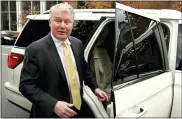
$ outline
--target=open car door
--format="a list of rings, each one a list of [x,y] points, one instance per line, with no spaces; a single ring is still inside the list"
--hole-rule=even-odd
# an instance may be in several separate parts
[[[112,94],[111,94],[113,105],[113,113],[114,117],[169,117],[171,112],[172,100],[172,90],[173,78],[172,74],[169,70],[167,52],[166,44],[164,38],[163,31],[158,18],[148,15],[143,12],[133,8],[117,3],[116,4],[116,11],[115,28],[116,32],[115,43],[115,47],[114,70],[112,84]]]

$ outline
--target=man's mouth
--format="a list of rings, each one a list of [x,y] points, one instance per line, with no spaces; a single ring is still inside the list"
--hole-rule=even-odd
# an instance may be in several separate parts
[[[57,31],[61,34],[65,34],[67,32],[61,31]]]

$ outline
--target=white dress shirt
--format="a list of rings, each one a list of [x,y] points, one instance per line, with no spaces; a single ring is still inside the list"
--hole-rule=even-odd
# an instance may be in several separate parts
[[[55,38],[51,32],[51,36],[54,42],[59,55],[62,62],[62,63],[65,73],[66,76],[69,89],[70,91],[70,84],[69,86],[68,76],[66,71],[65,62],[64,53],[63,44],[62,46],[63,41],[62,40],[58,40],[56,37]],[[72,44],[70,42],[67,38],[66,41],[69,45],[69,49],[72,56],[72,61],[73,59],[74,66],[76,70],[76,76],[78,80],[78,81],[80,87],[79,77],[78,75],[78,71],[76,65],[75,59],[70,45]]]

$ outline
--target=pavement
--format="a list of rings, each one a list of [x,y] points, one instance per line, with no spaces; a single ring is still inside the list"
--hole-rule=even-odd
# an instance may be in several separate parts
[[[3,118],[27,118],[29,117],[29,113],[19,108],[12,104],[8,101],[7,100],[5,96],[4,88],[4,84],[7,80],[8,82],[8,72],[7,61],[8,53],[10,53],[10,51],[12,47],[13,46],[0,45],[0,81],[1,89],[0,87],[1,96],[0,100],[1,108],[0,117]]]

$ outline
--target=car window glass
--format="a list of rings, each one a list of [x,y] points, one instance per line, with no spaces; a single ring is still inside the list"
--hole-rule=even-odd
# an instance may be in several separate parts
[[[74,36],[82,41],[83,44],[85,44],[89,37],[92,33],[92,30],[97,26],[95,25],[99,22],[97,21],[88,21],[84,20],[80,21],[82,20],[78,21],[78,20],[74,22],[73,30],[72,31],[71,35]]]
[[[182,24],[179,24],[178,29],[178,36],[177,49],[176,63],[176,69],[178,70],[182,70]]]
[[[46,35],[50,32],[50,29],[49,24],[47,20],[30,20],[25,27],[20,35],[20,36],[17,41],[15,45],[17,46],[24,47],[28,46],[30,44],[35,41],[40,39]],[[88,38],[92,31],[96,25],[98,21],[75,21],[73,30],[71,35],[80,39],[83,43],[83,45]]]
[[[32,43],[32,42],[36,41],[41,38],[48,34],[49,30],[50,32],[49,24],[47,20],[30,20],[26,25],[22,32],[17,40],[16,44],[15,44],[16,46],[25,47]]]
[[[120,30],[118,43],[117,48],[118,49],[116,57],[116,65],[117,67],[115,73],[115,82],[119,82],[122,83],[136,79],[142,76],[144,76],[144,74],[150,74],[151,72],[155,72],[163,69],[162,62],[162,58],[160,53],[159,46],[157,41],[157,37],[154,32],[155,31],[153,30],[157,28],[155,22],[147,18],[143,17],[133,14],[128,13],[128,18],[126,15],[125,20],[125,21],[118,23],[118,27]],[[131,30],[129,26],[129,25],[131,25]],[[119,83],[114,83],[117,84]]]

